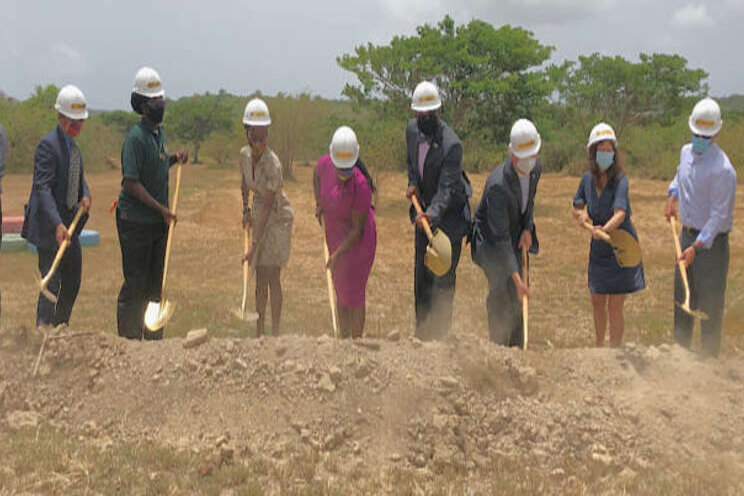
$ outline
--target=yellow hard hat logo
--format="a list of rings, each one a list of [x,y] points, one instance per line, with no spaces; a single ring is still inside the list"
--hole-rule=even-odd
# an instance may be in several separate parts
[[[262,111],[252,111],[250,114],[251,117],[264,117],[268,114],[266,112]]]
[[[147,83],[147,88],[151,89],[160,87],[161,86],[161,82],[159,81],[152,81]]]
[[[612,135],[614,134],[613,131],[609,130],[601,130],[596,133],[597,136]]]
[[[354,157],[354,154],[350,152],[336,152],[335,151],[334,156],[339,159],[350,159]]]
[[[695,121],[696,125],[702,127],[706,127],[710,128],[714,127],[714,122],[712,121],[699,119]]]
[[[83,110],[86,108],[86,104],[84,103],[75,103],[71,104],[71,109],[74,110]]]
[[[536,144],[536,140],[532,140],[527,142],[517,145],[517,149],[521,151],[530,148],[534,147]]]
[[[420,97],[420,102],[425,103],[423,102],[428,102],[435,101],[436,99],[436,95],[425,95]]]

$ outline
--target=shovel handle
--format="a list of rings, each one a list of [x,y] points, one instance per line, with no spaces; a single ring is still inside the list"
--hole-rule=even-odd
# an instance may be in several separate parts
[[[246,308],[247,300],[248,286],[249,268],[247,260],[243,260],[243,294],[241,306],[241,318],[244,318]],[[244,248],[243,257],[247,254],[250,248],[250,242],[248,229],[244,229]]]
[[[433,237],[433,233],[432,233],[430,225],[427,219],[424,217],[422,221],[423,226],[428,239],[431,241]],[[420,215],[424,213],[420,203],[415,193],[411,198],[413,204],[418,215]]]
[[[523,334],[523,350],[526,350],[528,345],[528,318],[529,314],[528,307],[528,300],[527,296],[523,296],[522,300]],[[528,252],[527,248],[523,246],[522,249],[522,274],[525,285],[529,288],[529,279],[528,256]]]
[[[60,245],[54,260],[48,272],[42,279],[40,285],[40,291],[44,293],[51,279],[55,273],[59,265],[64,254],[70,243],[70,239],[65,239]],[[78,223],[87,210],[81,207],[77,211],[72,222],[68,228],[68,231],[71,237],[77,228]]]
[[[602,240],[603,241],[607,243],[611,244],[611,239],[610,235],[603,231],[600,231],[599,235]],[[595,226],[593,226],[590,222],[586,221],[582,223],[582,226],[589,231],[593,232]]]
[[[334,336],[337,340],[340,336],[338,325],[338,314],[336,296],[335,287],[333,282],[331,270],[326,267],[326,274],[329,302],[331,311]],[[324,219],[321,214],[320,221],[321,229],[323,233],[323,241],[324,259],[326,266],[330,256],[325,233]]]
[[[171,220],[169,224],[168,234],[166,244],[166,250],[164,262],[163,276],[161,290],[161,304],[164,304],[166,299],[166,282],[172,245],[172,239],[175,225],[175,221]],[[176,182],[173,199],[173,206],[172,211],[174,215],[177,213],[177,209],[182,170],[182,164],[178,162],[176,174]]]
[[[690,294],[687,269],[681,259],[678,263],[680,273],[683,283],[685,291],[685,300],[684,307],[689,308]],[[669,224],[672,231],[675,248],[675,252],[678,259],[682,255],[681,247],[677,230],[676,221],[676,217],[671,217],[669,220]]]

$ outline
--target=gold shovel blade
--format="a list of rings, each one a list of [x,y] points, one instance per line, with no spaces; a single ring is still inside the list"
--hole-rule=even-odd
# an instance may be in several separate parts
[[[699,320],[706,320],[709,318],[708,314],[704,312],[699,310],[695,310],[684,304],[683,303],[675,302],[677,306],[679,306],[684,312],[693,317]]]
[[[615,256],[620,266],[625,267],[635,267],[641,263],[642,257],[640,247],[636,239],[628,232],[622,229],[617,229],[610,233],[611,242]]]
[[[250,323],[254,323],[258,321],[259,315],[255,312],[251,312],[247,311],[243,312],[242,309],[237,309],[232,312],[233,316],[242,321]]]
[[[170,303],[169,301],[159,303],[157,302],[149,302],[145,314],[145,326],[148,331],[156,332],[164,328],[167,324],[175,309],[175,305]]]
[[[452,251],[450,239],[443,231],[437,229],[433,234],[426,251],[424,262],[431,272],[440,277],[448,273],[451,267],[452,257]]]

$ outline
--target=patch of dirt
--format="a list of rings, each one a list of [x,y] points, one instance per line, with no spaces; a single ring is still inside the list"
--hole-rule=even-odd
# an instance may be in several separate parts
[[[473,336],[452,336],[443,343],[424,343],[415,339],[346,341],[295,336],[254,339],[211,339],[196,348],[185,349],[180,337],[157,342],[129,342],[105,333],[48,341],[36,378],[31,376],[42,338],[36,330],[10,329],[0,334],[0,429],[25,429],[47,424],[64,433],[106,449],[119,443],[146,442],[202,454],[217,465],[258,460],[281,467],[312,455],[326,461],[327,471],[316,471],[316,478],[338,479],[379,478],[397,469],[432,475],[450,471],[464,477],[475,491],[492,492],[486,473],[498,460],[524,464],[555,479],[544,491],[562,493],[578,479],[600,476],[609,492],[645,472],[681,473],[689,466],[725,466],[733,484],[744,484],[744,359],[740,354],[722,359],[702,359],[677,346],[644,347],[630,343],[619,349],[549,349],[525,352],[499,347]]]

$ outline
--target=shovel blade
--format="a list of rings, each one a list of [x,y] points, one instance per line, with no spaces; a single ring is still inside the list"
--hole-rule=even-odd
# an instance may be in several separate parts
[[[452,249],[450,240],[446,233],[438,229],[433,234],[426,251],[424,262],[431,272],[440,277],[448,273],[451,267],[452,257]]]
[[[635,238],[628,232],[622,229],[617,229],[610,233],[611,242],[616,259],[621,267],[634,267],[640,264],[642,260],[642,256],[639,244]]]
[[[149,302],[145,314],[145,328],[151,332],[156,332],[164,328],[175,310],[175,305],[170,303],[168,300],[164,302]]]
[[[256,312],[242,311],[242,309],[237,309],[232,312],[233,316],[238,319],[245,322],[250,323],[254,323],[258,321],[259,316]]]
[[[693,317],[699,320],[706,320],[709,318],[708,314],[704,312],[699,310],[695,310],[684,304],[676,302],[677,306],[679,306],[684,312]]]

